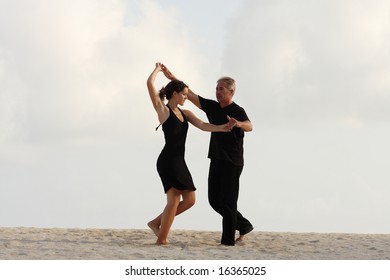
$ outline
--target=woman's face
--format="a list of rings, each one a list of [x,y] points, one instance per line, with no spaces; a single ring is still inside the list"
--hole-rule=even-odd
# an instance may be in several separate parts
[[[181,104],[179,105],[183,106],[187,98],[188,92],[188,88],[184,88],[182,91],[176,94],[176,98],[177,104]]]

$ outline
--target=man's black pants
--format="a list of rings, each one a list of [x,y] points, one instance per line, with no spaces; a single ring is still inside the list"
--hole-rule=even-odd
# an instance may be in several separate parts
[[[241,234],[245,234],[252,230],[253,228],[252,224],[245,218],[242,215],[237,209],[237,202],[239,194],[239,179],[243,169],[243,166],[237,166],[227,161],[221,160],[211,160],[209,172],[208,185],[208,196],[211,207],[222,216],[222,233],[221,244],[228,245],[235,245],[235,231],[238,230]]]

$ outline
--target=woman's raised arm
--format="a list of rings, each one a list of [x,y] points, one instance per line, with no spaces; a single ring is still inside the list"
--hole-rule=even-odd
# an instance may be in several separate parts
[[[162,69],[161,68],[161,63],[156,63],[155,69],[153,71],[150,75],[147,80],[147,86],[150,98],[152,102],[154,108],[158,115],[158,120],[159,118],[160,123],[162,123],[168,118],[169,114],[169,110],[166,106],[163,101],[160,97],[157,89],[156,88],[154,83],[156,78],[158,74]]]

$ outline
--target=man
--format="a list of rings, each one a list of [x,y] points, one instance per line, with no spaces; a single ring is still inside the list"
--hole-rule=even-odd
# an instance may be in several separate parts
[[[221,244],[230,246],[234,246],[236,242],[242,241],[245,235],[253,230],[253,226],[237,209],[237,204],[239,193],[239,179],[244,166],[243,151],[243,144],[244,132],[252,131],[252,125],[244,109],[232,101],[235,91],[235,80],[229,77],[223,77],[217,81],[216,96],[217,101],[206,99],[196,94],[189,89],[188,98],[192,103],[205,112],[210,123],[217,125],[224,124],[228,120],[233,121],[235,125],[230,133],[224,133],[212,132],[211,134],[208,157],[210,158],[210,165],[208,183],[208,194],[209,202],[213,209],[222,216],[222,230]],[[163,73],[170,79],[176,79],[176,77],[163,65]],[[239,232],[239,238],[235,241],[235,233],[237,229]]]

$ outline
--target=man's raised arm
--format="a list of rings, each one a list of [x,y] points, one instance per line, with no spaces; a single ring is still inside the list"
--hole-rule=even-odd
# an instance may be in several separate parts
[[[196,106],[199,108],[201,108],[200,99],[199,101],[199,96],[196,94],[189,88],[188,94],[187,96],[190,101]],[[162,71],[166,77],[170,80],[177,80],[176,76],[163,64],[162,65]]]

